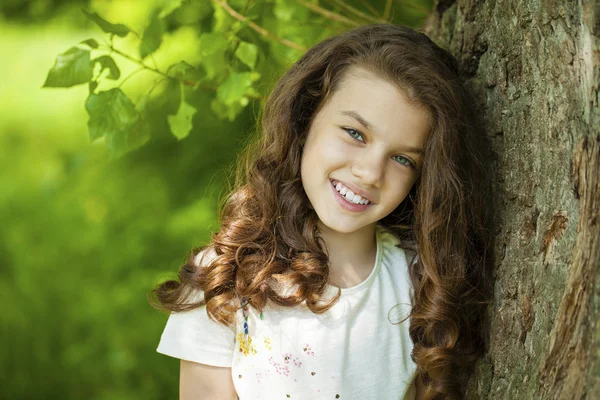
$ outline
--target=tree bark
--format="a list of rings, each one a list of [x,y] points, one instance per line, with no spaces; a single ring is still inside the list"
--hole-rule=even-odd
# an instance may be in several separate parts
[[[487,136],[495,155],[490,165],[495,174],[493,185],[495,218],[494,294],[490,314],[490,330],[487,354],[478,364],[468,386],[467,399],[600,399],[600,154],[600,120],[599,97],[600,67],[600,0],[438,0],[424,30],[437,42],[460,60],[484,115]]]

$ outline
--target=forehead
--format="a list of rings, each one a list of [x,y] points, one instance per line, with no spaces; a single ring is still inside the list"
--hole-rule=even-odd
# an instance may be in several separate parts
[[[430,126],[430,115],[426,108],[414,103],[399,86],[391,83],[379,77],[373,73],[363,68],[353,67],[345,73],[329,100],[324,104],[321,117],[334,118],[351,118],[352,113],[357,113],[372,126],[375,132],[395,136],[399,135],[404,137],[408,134],[413,134],[420,137],[426,135]]]
[[[397,104],[399,99],[404,103],[413,103],[406,91],[397,84],[392,83],[372,72],[362,67],[354,66],[344,71],[330,99],[337,97],[338,103],[340,98],[344,98],[344,101],[357,100],[361,98],[366,97],[365,101],[359,102],[367,104],[375,98],[380,98],[380,103],[385,103],[393,106]],[[347,97],[349,95],[358,95],[359,93],[361,97],[356,99]],[[413,104],[416,109],[419,105]]]

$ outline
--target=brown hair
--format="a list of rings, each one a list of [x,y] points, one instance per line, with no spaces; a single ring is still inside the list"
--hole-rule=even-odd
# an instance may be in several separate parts
[[[154,290],[160,304],[157,308],[174,311],[189,310],[205,304],[210,318],[231,326],[241,297],[245,297],[251,306],[262,311],[268,300],[283,306],[296,306],[303,302],[315,313],[323,313],[335,304],[341,294],[327,302],[322,299],[328,279],[328,260],[317,229],[317,214],[310,207],[300,179],[300,161],[309,126],[316,113],[334,92],[348,67],[359,66],[396,85],[416,104],[428,108],[432,122],[420,177],[403,203],[380,223],[399,236],[403,247],[417,249],[419,255],[409,267],[414,294],[409,330],[414,346],[411,356],[417,365],[417,378],[427,386],[426,398],[461,398],[471,366],[484,350],[482,327],[487,296],[484,281],[488,237],[485,228],[487,222],[483,152],[470,98],[461,78],[455,58],[432,42],[426,35],[401,26],[381,24],[363,26],[321,42],[304,54],[276,84],[264,108],[259,138],[248,147],[239,168],[235,185],[220,211],[221,227],[204,250],[213,254],[209,261],[195,264],[193,252],[179,273],[179,281],[165,281]],[[190,301],[189,295],[198,290],[204,293],[204,300]],[[284,296],[275,288],[283,286],[294,289]]]

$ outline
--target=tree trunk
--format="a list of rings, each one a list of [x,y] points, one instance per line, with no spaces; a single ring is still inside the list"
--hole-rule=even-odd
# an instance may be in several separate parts
[[[438,43],[453,53],[461,62],[482,108],[488,138],[495,154],[490,166],[496,172],[493,184],[495,223],[494,297],[490,312],[490,333],[487,354],[478,364],[468,386],[467,399],[600,399],[600,179],[600,120],[599,97],[600,65],[600,0],[438,0],[425,30]]]

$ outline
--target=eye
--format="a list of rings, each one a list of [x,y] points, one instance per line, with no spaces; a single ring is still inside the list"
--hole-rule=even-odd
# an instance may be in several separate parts
[[[343,128],[348,134],[350,136],[354,139],[364,142],[364,139],[361,133],[351,128]]]
[[[415,167],[414,163],[409,159],[407,157],[401,156],[395,156],[393,157],[399,164],[403,165],[408,166],[414,169]]]

